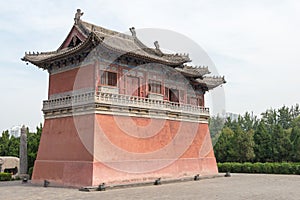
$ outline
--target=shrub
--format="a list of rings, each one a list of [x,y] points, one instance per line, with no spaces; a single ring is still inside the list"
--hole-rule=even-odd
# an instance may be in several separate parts
[[[286,163],[281,163],[280,167],[279,168],[280,174],[293,174],[293,170],[292,172],[293,167],[291,166],[294,166],[289,163],[284,162]]]
[[[298,165],[297,165],[296,169],[296,173],[294,173],[300,175],[300,164]]]
[[[272,170],[273,168],[272,173],[275,174],[280,174],[281,170],[281,163],[272,163]]]
[[[252,170],[252,165],[254,164],[247,162],[245,163],[243,163],[241,167],[242,169],[241,173],[253,173]]]
[[[273,163],[265,163],[263,164],[262,173],[271,174],[273,173]]]
[[[289,163],[285,162],[281,163],[248,163],[250,162],[242,163],[228,162],[226,163],[218,163],[219,172],[223,172],[242,173],[255,173],[276,174],[300,174],[300,163]]]
[[[236,173],[241,173],[242,171],[242,163],[232,163],[231,168],[232,169],[231,172]]]
[[[252,167],[252,171],[251,169],[252,173],[263,173],[264,169],[263,171],[264,164],[262,163],[253,163]]]
[[[232,172],[232,167],[231,166],[235,163],[226,162],[224,163],[218,163],[218,167],[220,172]]]
[[[12,180],[12,175],[9,173],[0,173],[0,181],[8,181]]]

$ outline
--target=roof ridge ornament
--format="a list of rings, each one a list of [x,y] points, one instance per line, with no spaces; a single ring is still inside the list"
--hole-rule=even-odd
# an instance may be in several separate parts
[[[158,41],[156,41],[155,40],[154,45],[156,49],[156,50],[160,50],[160,47]]]
[[[94,25],[92,25],[91,30],[91,32],[95,32],[95,28],[96,29]]]
[[[77,13],[76,11],[75,16],[74,21],[76,26],[79,22],[80,20],[80,17],[85,13],[81,12],[81,9],[77,9]]]
[[[136,34],[135,27],[133,27],[129,28],[129,29],[133,37],[136,37]]]

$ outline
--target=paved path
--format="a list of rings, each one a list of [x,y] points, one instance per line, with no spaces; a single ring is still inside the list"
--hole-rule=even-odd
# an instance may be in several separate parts
[[[121,199],[130,200],[145,199],[149,200],[160,199],[170,199],[174,200],[189,199],[206,199],[204,200],[221,199],[239,200],[248,199],[257,199],[261,200],[265,199],[280,200],[300,200],[300,175],[268,175],[246,174],[232,174],[232,177],[226,179],[225,177],[195,181],[168,184],[156,186],[150,186],[111,190],[100,192],[81,192],[76,189],[58,188],[48,187],[48,188],[33,186],[29,184],[21,184],[20,182],[8,183],[0,182],[0,200],[31,200],[46,199],[67,200],[82,199],[86,200],[107,199]]]

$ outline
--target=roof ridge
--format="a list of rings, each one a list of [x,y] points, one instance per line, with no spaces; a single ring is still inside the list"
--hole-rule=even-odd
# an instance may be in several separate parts
[[[88,28],[85,26],[87,25],[90,32],[99,32],[103,33],[107,35],[113,36],[117,36],[124,39],[133,40],[133,37],[127,34],[116,31],[106,28],[103,27],[98,25],[93,24],[89,22],[83,21],[81,19],[80,23],[84,28]]]
[[[139,48],[147,53],[157,56],[161,57],[164,56],[172,56],[185,57],[188,59],[189,59],[189,55],[187,54],[183,54],[173,53],[175,54],[165,53],[160,50],[161,49],[158,50],[154,48],[149,47],[145,44],[137,37],[135,33],[132,35],[127,34],[116,31],[102,27],[103,26],[96,25],[89,22],[84,21],[80,20],[79,25],[80,23],[83,27],[84,28],[91,32],[93,31],[94,32],[107,35],[111,37],[117,37],[122,39],[126,39],[131,41],[135,43]],[[134,27],[133,27],[129,29],[134,29]]]

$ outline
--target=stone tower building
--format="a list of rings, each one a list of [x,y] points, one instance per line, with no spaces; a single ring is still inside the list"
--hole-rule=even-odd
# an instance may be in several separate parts
[[[56,51],[38,53],[28,53],[21,59],[49,72],[49,81],[48,100],[43,101],[43,110],[45,120],[38,153],[33,172],[33,182],[40,183],[44,180],[49,180],[52,184],[74,186],[94,186],[104,182],[110,184],[153,180],[159,177],[164,178],[180,178],[186,176],[218,174],[218,172],[208,127],[209,111],[204,104],[204,93],[226,82],[224,78],[206,76],[210,73],[208,67],[194,67],[187,64],[191,61],[187,54],[168,54],[161,51],[157,41],[154,48],[147,47],[140,41],[134,28],[130,28],[131,35],[121,33],[86,22],[81,19],[83,13],[78,9],[74,19],[74,24],[66,38]]]

